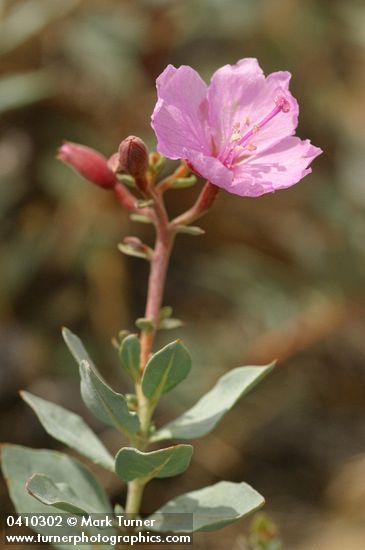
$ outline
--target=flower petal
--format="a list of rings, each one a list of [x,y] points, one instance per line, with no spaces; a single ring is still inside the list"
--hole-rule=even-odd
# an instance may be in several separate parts
[[[257,60],[253,58],[246,58],[241,60],[236,65],[226,65],[216,71],[211,78],[211,83],[208,89],[209,115],[209,121],[212,128],[213,135],[217,150],[217,153],[223,149],[225,144],[231,137],[233,125],[244,120],[244,111],[254,102],[255,98],[265,84],[265,78],[263,72],[259,65]]]
[[[285,138],[294,134],[298,123],[298,117],[299,109],[297,101],[289,91],[289,84],[291,77],[290,72],[280,71],[269,74],[266,79],[265,84],[260,93],[256,97],[249,109],[247,115],[252,125],[248,126],[248,130],[255,124],[257,124],[272,111],[275,106],[275,98],[280,95],[283,95],[290,105],[290,112],[280,112],[269,121],[250,141],[257,149],[257,154],[269,148],[276,143],[278,143]]]
[[[279,143],[273,146],[260,155],[255,155],[242,164],[235,167],[234,172],[234,179],[231,187],[229,191],[237,195],[255,197],[294,185],[311,172],[311,168],[307,168],[313,159],[322,153],[321,149],[312,145],[309,140],[303,141],[296,137],[287,137]]]
[[[185,149],[184,156],[183,158],[188,161],[193,170],[199,175],[215,185],[222,188],[229,190],[232,185],[233,175],[232,171],[227,168],[217,159],[213,157],[207,156],[202,153],[192,150]]]
[[[158,101],[152,115],[152,125],[158,140],[158,151],[171,159],[183,158],[183,149],[189,148],[209,154],[211,149],[210,133],[208,127],[207,116],[206,85],[197,72],[187,66],[182,66],[177,69],[170,64],[157,80]]]
[[[161,96],[169,81],[173,76],[176,72],[177,70],[173,65],[169,64],[159,76],[156,80],[156,86],[159,98]]]
[[[275,107],[275,99],[278,95],[282,95],[290,102],[290,113],[280,112],[267,123],[259,132],[254,134],[245,145],[254,145],[259,153],[286,137],[294,134],[298,121],[298,103],[289,91],[290,72],[281,71],[272,73],[266,79],[256,59],[248,58],[240,61],[235,65],[223,67],[214,73],[208,90],[209,112],[209,117],[216,148],[217,156],[223,159],[226,155],[232,142],[232,134],[237,132],[237,124],[242,137],[262,121]]]

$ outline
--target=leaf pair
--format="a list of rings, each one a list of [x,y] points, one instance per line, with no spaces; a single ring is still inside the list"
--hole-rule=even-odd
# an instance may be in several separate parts
[[[49,507],[75,513],[85,513],[110,512],[110,506],[103,490],[89,471],[76,460],[59,453],[48,451],[37,451],[15,446],[6,446],[2,453],[4,474],[8,477],[11,496],[18,512],[30,511],[49,511]],[[178,445],[147,453],[128,447],[121,449],[114,460],[99,440],[79,416],[45,400],[23,391],[23,397],[34,410],[48,433],[92,460],[117,473],[123,481],[139,480],[144,483],[155,477],[162,478],[177,475],[185,471],[190,462],[193,449],[190,445]],[[209,487],[180,496],[166,504],[150,518],[155,518],[154,531],[185,531],[178,518],[193,514],[193,525],[184,526],[186,531],[213,530],[228,525],[261,506],[265,499],[245,483],[222,482]],[[181,416],[158,431],[153,438],[156,442],[168,438],[189,439],[199,437],[210,432],[240,397],[246,393],[271,370],[273,364],[266,367],[240,367],[224,375],[210,391],[197,402],[195,406]],[[124,396],[115,392],[105,383],[97,372],[80,340],[66,329],[63,336],[80,366],[82,397],[87,406],[100,420],[119,429],[128,435],[136,433],[140,427],[137,416],[129,411]],[[151,357],[141,380],[142,392],[155,404],[159,397],[174,387],[186,377],[191,367],[190,355],[179,340],[166,346]],[[125,339],[120,351],[122,364],[135,380],[140,380],[139,369],[139,339],[131,335]],[[28,496],[23,490],[26,481]]]
[[[166,393],[172,389],[186,378],[190,371],[191,367],[191,358],[187,349],[180,340],[176,340],[163,348],[152,356],[148,362],[144,371],[142,379],[142,390],[144,394],[152,403],[156,403],[162,394]]]
[[[144,395],[149,398],[152,402],[156,403],[161,395],[169,391],[186,378],[191,368],[191,358],[189,352],[180,340],[176,340],[155,353],[149,360],[144,371],[141,384]],[[122,366],[130,375],[135,382],[139,382],[141,378],[139,366],[140,364],[140,342],[137,335],[132,334],[124,338],[119,350],[119,355]]]
[[[189,466],[193,451],[192,445],[183,445],[181,444],[158,450],[149,452],[143,452],[136,449],[127,447],[122,449],[117,453],[115,463],[115,470],[118,476],[123,480],[127,482],[132,481],[136,479],[141,480],[145,483],[154,478],[165,478],[175,476],[184,472]]]
[[[94,514],[95,513],[110,514],[112,510],[105,493],[92,474],[77,460],[57,451],[36,450],[14,445],[5,445],[2,449],[2,466],[12,500],[18,513],[33,513],[44,514],[55,513],[59,510],[74,513]],[[155,520],[149,530],[164,532],[174,532],[207,531],[219,529],[238,520],[262,506],[265,501],[262,496],[245,483],[221,482],[209,487],[181,495],[167,503],[149,518]],[[171,472],[172,463],[167,461],[165,465],[160,471],[160,478]],[[52,528],[38,526],[34,529],[42,534],[52,534]],[[64,534],[79,534],[78,527],[64,527]],[[179,458],[183,463],[188,455],[185,450],[186,456],[182,452]],[[88,550],[92,547],[84,546]],[[118,511],[123,511],[119,506]],[[126,448],[125,453],[130,452]],[[23,490],[26,485],[27,491]],[[127,453],[123,458],[127,458]]]

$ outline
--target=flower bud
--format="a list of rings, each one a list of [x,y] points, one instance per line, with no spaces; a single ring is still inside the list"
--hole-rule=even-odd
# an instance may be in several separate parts
[[[108,189],[113,188],[116,182],[115,174],[109,168],[105,157],[93,149],[86,146],[70,142],[65,142],[58,150],[57,158],[72,167],[77,172],[88,180],[103,188]]]
[[[118,152],[119,158],[119,162],[116,171],[119,172],[126,172],[135,178],[137,186],[144,189],[147,184],[146,178],[146,174],[149,164],[148,148],[142,140],[135,136],[129,136],[121,142]]]

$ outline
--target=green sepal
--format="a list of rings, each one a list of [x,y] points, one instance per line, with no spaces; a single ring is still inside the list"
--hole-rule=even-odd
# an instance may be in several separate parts
[[[183,473],[189,466],[193,451],[192,445],[182,445],[180,444],[163,449],[149,452],[143,452],[133,448],[123,448],[117,453],[115,463],[115,472],[122,480],[128,482],[139,478],[145,482],[153,478],[165,478],[174,476]]]
[[[80,416],[58,405],[31,394],[28,392],[23,391],[19,393],[23,399],[34,411],[45,430],[49,435],[100,465],[109,470],[113,471],[114,467],[114,460],[102,443],[84,421]]]
[[[197,402],[194,406],[179,417],[160,429],[151,439],[153,441],[160,441],[166,439],[192,439],[201,437],[211,432],[222,418],[242,396],[246,394],[268,374],[273,369],[275,362],[265,366],[255,366],[239,367],[228,372],[219,379],[214,387]]]
[[[176,340],[163,348],[152,356],[149,360],[144,371],[142,379],[142,390],[145,396],[148,397],[151,401],[155,402],[159,399],[160,395],[169,391],[186,378],[191,368],[191,358],[187,349],[180,340]]]
[[[124,338],[120,345],[119,350],[119,356],[122,367],[126,370],[135,382],[139,381],[141,376],[140,371],[140,353],[141,355],[140,340],[136,334],[130,334]]]
[[[161,532],[191,532],[191,527],[194,532],[199,531],[214,531],[222,528],[237,521],[260,508],[265,502],[263,497],[249,485],[245,483],[238,483],[222,481],[214,485],[195,491],[190,492],[173,499],[148,518],[152,523],[151,530]],[[192,516],[193,525],[187,520]],[[184,513],[187,519],[184,526]]]

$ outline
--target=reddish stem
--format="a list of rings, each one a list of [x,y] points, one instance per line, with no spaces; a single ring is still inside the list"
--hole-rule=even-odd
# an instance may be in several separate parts
[[[154,209],[156,233],[156,243],[153,255],[150,261],[151,263],[148,285],[148,289],[145,314],[145,318],[151,321],[153,325],[153,331],[142,331],[141,338],[141,371],[143,371],[146,365],[152,349],[159,319],[159,315],[162,303],[167,271],[172,248],[174,232],[170,230],[169,222],[161,196],[151,190],[150,195],[155,201]]]
[[[203,188],[194,205],[188,210],[176,218],[171,222],[171,226],[175,227],[179,225],[187,225],[191,223],[201,217],[210,209],[214,202],[216,198],[219,191],[219,188],[208,181]]]

